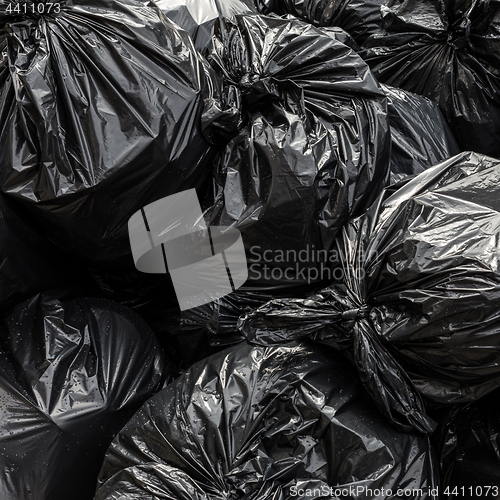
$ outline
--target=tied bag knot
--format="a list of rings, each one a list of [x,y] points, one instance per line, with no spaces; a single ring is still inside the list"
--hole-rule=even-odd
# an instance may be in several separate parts
[[[356,320],[368,318],[372,308],[368,305],[364,305],[357,308],[349,309],[341,313],[341,320],[352,320],[356,321]]]
[[[360,379],[385,417],[400,429],[406,432],[414,430],[424,433],[432,433],[437,425],[426,413],[424,404],[413,383],[408,375],[382,343],[374,330],[369,318],[373,306],[366,304],[354,308],[352,300],[342,292],[342,287],[331,286],[308,299],[275,299],[240,318],[238,324],[239,329],[250,343],[263,346],[278,345],[307,337],[327,344],[346,352],[357,368]]]
[[[204,101],[204,109],[201,117],[202,131],[205,139],[211,144],[219,146],[228,144],[252,119],[254,113],[269,113],[274,103],[279,107],[292,107],[294,113],[298,114],[304,122],[308,121],[303,100],[303,90],[300,85],[287,78],[275,78],[273,72],[257,64],[251,63],[247,47],[239,28],[227,19],[218,19],[215,24],[215,33],[213,37],[213,48],[208,60],[219,78],[214,82],[208,96]]]

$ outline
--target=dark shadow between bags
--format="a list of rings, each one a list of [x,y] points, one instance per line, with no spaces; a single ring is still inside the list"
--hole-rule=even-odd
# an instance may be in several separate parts
[[[463,406],[457,407],[452,411],[450,416],[441,426],[436,442],[436,449],[439,455],[443,491],[457,492],[454,498],[500,498],[500,389],[479,401]]]

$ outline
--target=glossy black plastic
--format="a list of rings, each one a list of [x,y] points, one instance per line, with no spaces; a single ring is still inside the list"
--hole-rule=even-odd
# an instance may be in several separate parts
[[[376,77],[382,82],[426,96],[438,104],[443,112],[462,150],[472,150],[500,158],[500,45],[500,0],[389,0],[382,9],[384,25],[384,30],[365,41],[365,49],[359,53],[371,66]]]
[[[382,195],[364,215],[349,222],[336,242],[337,261],[332,265],[335,272],[332,285],[307,299],[274,300],[247,315],[240,324],[248,339],[259,344],[270,345],[307,336],[345,351],[354,362],[365,386],[389,419],[402,428],[414,427],[422,431],[432,431],[435,425],[427,415],[421,394],[438,403],[452,404],[478,399],[497,388],[500,382],[498,347],[500,340],[500,245],[498,236],[500,229],[500,161],[473,153],[463,153],[422,172],[389,197]]]
[[[388,99],[388,115],[392,141],[390,175],[390,182],[395,183],[417,174],[459,153],[460,149],[453,135],[438,106],[426,98],[410,92],[385,85],[381,85]]]
[[[311,491],[322,492],[324,498],[375,498],[368,490],[388,491],[421,489],[422,493],[413,495],[414,500],[437,498],[431,493],[436,484],[436,467],[427,437],[419,434],[398,432],[385,422],[358,382],[350,364],[338,353],[327,353],[317,346],[295,345],[270,348],[252,347],[244,343],[193,365],[188,371],[146,403],[120,432],[108,450],[102,470],[96,500],[128,500],[159,499],[220,500],[224,499],[277,500],[312,497]],[[324,495],[331,488],[345,488],[346,495]],[[377,499],[397,498],[385,493],[378,493]]]
[[[451,131],[438,106],[429,99],[414,93],[401,89],[382,84],[381,88],[387,97],[388,111],[388,118],[391,134],[391,149],[390,184],[395,183],[419,173],[434,165],[459,153],[460,149]],[[348,33],[337,27],[322,27],[321,31],[327,34],[356,51],[360,50],[358,45]]]
[[[188,188],[200,188],[211,172],[212,148],[202,137],[200,121],[205,95],[212,87],[207,80],[208,68],[195,49],[188,35],[165,17],[154,3],[135,0],[69,0],[58,3],[27,2],[28,14],[14,12],[16,2],[0,1],[0,184],[3,192],[22,203],[32,212],[32,217],[51,240],[77,258],[116,265],[131,260],[127,229],[128,218],[147,203]],[[30,7],[48,9],[50,4],[53,10],[40,15],[30,13]],[[60,5],[60,12],[56,14],[54,4]]]
[[[325,26],[340,27],[351,35],[361,45],[370,35],[381,32],[383,24],[381,10],[384,0],[255,0],[256,4],[260,11],[264,13],[291,14],[304,20],[316,26]]]
[[[168,375],[168,364],[151,331],[139,317],[126,308],[102,299],[73,299],[64,292],[51,292],[37,295],[15,307],[0,323],[0,499],[5,500],[90,500],[93,496],[98,473],[106,450],[115,435],[145,400],[157,392]]]

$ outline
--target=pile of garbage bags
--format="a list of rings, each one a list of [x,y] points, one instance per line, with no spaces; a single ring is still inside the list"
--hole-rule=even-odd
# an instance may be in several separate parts
[[[291,498],[309,490],[321,492],[324,498],[334,498],[335,491],[356,492],[357,497],[369,497],[370,491],[422,490],[426,492],[413,498],[432,498],[426,493],[435,490],[434,459],[427,436],[395,431],[374,408],[346,360],[337,354],[325,352],[316,346],[294,345],[273,348],[253,347],[242,344],[196,364],[146,403],[120,432],[109,449],[100,476],[96,499],[132,498],[237,498],[260,499]]]
[[[292,498],[500,498],[499,412],[500,382],[500,87],[499,2],[495,0],[157,0],[69,0],[62,2],[0,0],[0,498],[10,500],[226,499],[281,500]]]
[[[382,194],[364,215],[346,224],[334,250],[337,261],[332,262],[333,284],[305,299],[274,299],[241,319],[242,330],[250,341],[269,346],[307,336],[345,351],[357,367],[361,378],[376,401],[391,420],[404,427],[409,424],[420,430],[433,430],[432,423],[425,413],[420,394],[439,403],[465,402],[477,399],[500,386],[500,366],[495,351],[500,341],[498,325],[500,305],[499,231],[500,221],[499,187],[500,161],[474,153],[463,153],[431,168],[414,178],[389,197]]]

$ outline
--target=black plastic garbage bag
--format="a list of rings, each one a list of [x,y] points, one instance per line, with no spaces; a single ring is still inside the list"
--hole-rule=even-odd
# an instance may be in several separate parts
[[[158,0],[156,3],[166,16],[190,34],[197,49],[202,53],[211,45],[211,41],[214,31],[214,26],[215,22],[218,17],[231,18],[238,14],[258,13],[252,0]]]
[[[93,274],[107,296],[131,306],[146,319],[164,346],[185,353],[175,357],[186,366],[222,347],[241,340],[235,329],[239,315],[277,296],[304,295],[304,286],[315,283],[308,291],[316,289],[321,279],[317,274],[318,263],[306,261],[302,254],[313,254],[333,241],[333,234],[352,213],[362,211],[387,182],[390,145],[384,96],[365,64],[353,51],[331,37],[342,37],[340,30],[329,28],[328,35],[298,20],[271,19],[260,16],[235,16],[234,22],[223,20],[216,23],[212,62],[216,72],[224,76],[225,100],[207,100],[203,121],[205,133],[221,150],[216,166],[213,194],[200,198],[208,225],[237,227],[242,233],[246,248],[250,278],[244,288],[211,303],[182,313],[182,318],[175,318],[176,301],[168,275],[149,276],[133,271],[93,269]],[[255,80],[260,73],[261,79],[251,84],[245,80],[245,70]],[[282,258],[284,249],[291,251]]]
[[[38,293],[52,288],[69,287],[75,284],[79,287],[92,288],[90,276],[72,260],[66,257],[43,237],[34,227],[28,224],[26,219],[21,217],[19,208],[13,204],[0,192],[0,310],[11,306]]]
[[[451,131],[438,106],[429,99],[414,93],[386,85],[380,85],[387,98],[388,108],[388,120],[391,132],[391,153],[390,180],[391,184],[398,182],[421,172],[434,165],[459,153],[460,149]],[[350,35],[340,28],[332,27],[322,27],[321,30],[356,51],[360,50],[357,44]]]
[[[0,451],[0,499],[5,500],[23,499],[44,500],[92,499],[98,474],[106,450],[115,435],[143,402],[159,390],[168,374],[168,365],[151,331],[139,317],[126,308],[102,299],[71,299],[62,292],[38,295],[16,306],[0,324]]]
[[[370,35],[378,33],[382,30],[382,20],[381,7],[387,0],[254,0],[258,8],[263,14],[276,13],[281,15],[290,14],[303,19],[317,26],[326,26],[339,27],[345,30],[355,39],[358,44],[362,44]]]
[[[202,136],[200,121],[204,98],[203,89],[214,89],[205,82],[208,70],[195,49],[189,36],[164,17],[154,3],[135,0],[70,0],[59,3],[27,2],[21,13],[15,10],[19,3],[0,0],[0,34],[6,41],[0,59],[0,185],[4,192],[20,201],[31,210],[49,238],[64,250],[88,260],[110,262],[118,266],[120,257],[127,256],[126,262],[131,261],[127,232],[127,221],[131,215],[146,204],[173,193],[202,185],[211,171],[212,149]]]
[[[436,498],[432,493],[436,483],[435,465],[427,436],[397,432],[384,421],[352,374],[352,368],[337,353],[325,354],[320,348],[295,345],[273,348],[251,347],[245,343],[234,349],[225,351],[197,364],[146,403],[117,436],[108,451],[100,476],[96,500],[126,499],[215,500],[243,498],[249,500],[281,500],[287,498],[308,498],[314,497],[331,498],[395,498],[386,491],[422,489],[422,494],[416,493],[413,499]],[[345,491],[334,497],[335,488]]]
[[[287,287],[320,281],[317,259],[307,257],[330,247],[336,234],[349,217],[364,210],[376,197],[388,180],[390,155],[390,136],[387,122],[386,99],[365,63],[355,52],[329,35],[300,20],[255,16],[235,16],[235,22],[223,20],[217,22],[210,62],[216,72],[223,75],[223,99],[207,101],[204,117],[204,131],[212,141],[224,144],[217,161],[213,192],[215,200],[211,207],[206,203],[205,219],[212,225],[237,228],[241,232],[247,255],[249,276],[247,287]]]
[[[496,0],[390,0],[383,10],[385,32],[373,35],[365,43],[366,50],[360,53],[372,68],[376,77],[382,82],[429,97],[440,106],[462,150],[470,149],[496,157],[500,157],[500,39],[500,1]]]
[[[458,403],[478,399],[500,386],[500,271],[499,267],[500,195],[500,161],[473,153],[463,153],[423,172],[387,198],[382,195],[365,214],[347,224],[336,242],[337,263],[332,265],[332,285],[307,299],[272,301],[246,316],[240,323],[244,333],[252,342],[269,345],[307,336],[345,351],[352,358],[367,389],[390,420],[404,428],[410,424],[421,431],[431,431],[435,426],[427,415],[420,393],[438,403]]]
[[[444,494],[454,498],[500,498],[500,391],[498,390],[481,400],[462,407],[455,408],[447,421],[443,423],[438,436],[438,444],[437,449],[440,456],[440,461],[442,480],[442,490]]]
[[[391,184],[398,182],[410,176],[417,174],[438,163],[458,154],[460,150],[454,137],[438,106],[428,99],[410,92],[385,85],[381,85],[388,99],[388,115],[392,142],[390,176]]]
[[[333,240],[333,235],[353,212],[361,211],[383,187],[386,181],[390,148],[384,97],[362,60],[351,50],[336,39],[349,37],[340,30],[331,28],[320,30],[297,20],[251,16],[236,16],[233,21],[221,20],[216,25],[211,61],[215,71],[224,76],[225,101],[208,102],[204,118],[205,130],[211,138],[224,144],[217,163],[214,185],[215,201],[204,199],[205,219],[214,225],[236,227],[241,231],[247,254],[249,278],[244,288],[208,304],[182,312],[179,328],[173,335],[178,341],[184,335],[197,345],[197,355],[209,354],[211,350],[239,342],[242,338],[235,329],[239,316],[276,297],[303,296],[306,286],[311,291],[322,281],[317,269],[324,250]]]
[[[184,367],[224,347],[240,342],[243,338],[236,328],[240,315],[249,312],[274,298],[301,297],[308,292],[306,288],[269,289],[264,287],[244,287],[225,297],[181,313],[177,324],[172,319],[172,312],[166,304],[167,288],[166,281],[161,290],[142,286],[140,278],[136,276],[130,279],[128,299],[135,296],[135,300],[124,303],[131,306],[145,318],[169,350],[176,349],[179,354],[175,359],[181,359]],[[403,90],[381,85],[388,98],[388,112],[392,143],[391,166],[391,181],[396,182],[426,169],[445,159],[458,153],[459,149],[437,105],[424,97]],[[123,275],[121,272],[113,286],[107,279],[107,284],[112,286],[114,293],[113,298],[124,297]],[[339,29],[321,28],[332,36],[349,43],[349,35]]]

